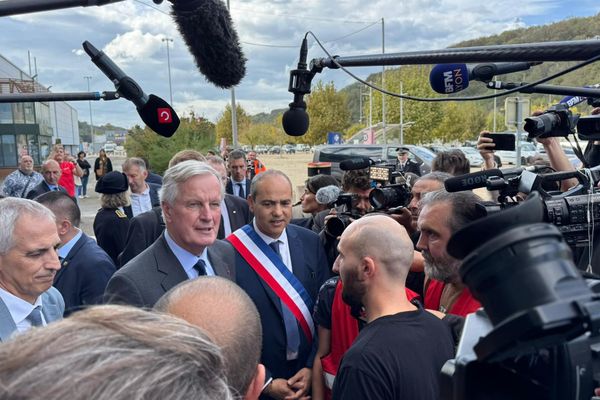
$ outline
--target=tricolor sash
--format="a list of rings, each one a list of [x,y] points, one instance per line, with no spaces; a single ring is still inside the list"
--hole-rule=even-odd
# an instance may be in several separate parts
[[[246,225],[231,234],[227,239],[253,269],[267,284],[289,309],[297,320],[308,341],[312,343],[314,335],[314,325],[311,313],[313,306],[312,301],[306,290],[298,279],[287,267],[281,258],[255,231],[251,225]]]

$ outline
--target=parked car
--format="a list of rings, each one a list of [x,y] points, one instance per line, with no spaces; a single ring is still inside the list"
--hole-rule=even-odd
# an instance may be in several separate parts
[[[424,147],[430,150],[434,153],[436,154],[442,152],[442,151],[446,151],[450,149],[449,147],[442,145],[429,145]]]
[[[465,155],[468,160],[469,160],[470,166],[475,167],[481,167],[484,161],[478,150],[472,147],[459,147],[458,149],[462,151]]]
[[[269,154],[280,154],[281,152],[281,146],[276,145],[271,147],[270,147],[268,151]]]
[[[368,157],[377,162],[397,163],[397,154],[396,150],[400,145],[396,144],[374,145],[343,145],[323,145],[315,148],[313,158],[314,162],[331,162],[331,175],[340,180],[343,173],[338,166],[340,162],[347,159]],[[431,172],[431,163],[436,154],[423,147],[412,145],[401,145],[409,149],[409,158],[421,164],[420,167],[421,175]]]
[[[294,146],[290,144],[286,144],[281,147],[281,150],[287,154],[295,154],[296,150]]]
[[[255,145],[254,150],[255,151],[260,154],[263,154],[268,152],[269,148],[268,146],[264,145]]]
[[[521,164],[527,164],[527,158],[539,155],[535,145],[529,142],[521,143]],[[494,152],[502,159],[503,164],[516,164],[516,151],[509,151],[502,150]]]

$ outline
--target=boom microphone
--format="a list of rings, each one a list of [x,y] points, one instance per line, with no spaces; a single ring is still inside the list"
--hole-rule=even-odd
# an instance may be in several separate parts
[[[488,63],[473,65],[469,66],[465,64],[441,64],[434,66],[430,73],[430,85],[435,92],[445,94],[454,93],[466,89],[469,85],[469,81],[474,80],[484,82],[488,82],[492,80],[494,76],[527,70],[532,66],[541,63],[527,62],[517,62],[513,63]]]
[[[125,74],[104,52],[100,51],[87,41],[84,41],[83,47],[87,54],[91,57],[91,61],[113,82],[119,94],[123,97],[133,102],[140,116],[146,125],[161,136],[170,137],[175,133],[179,125],[180,121],[174,109],[164,100],[152,94],[149,96],[143,92],[142,88],[130,77]]]
[[[285,111],[282,117],[282,125],[285,132],[291,136],[302,136],[307,132],[309,125],[309,116],[306,111],[306,104],[303,99],[304,94],[310,93],[310,72],[307,68],[307,57],[308,49],[306,36],[302,42],[297,69],[290,72],[290,80],[288,90],[294,94],[294,98],[293,102],[289,104],[289,109]]]
[[[338,198],[341,192],[340,188],[334,185],[328,185],[317,190],[315,197],[316,202],[322,205],[326,205],[334,203]]]
[[[246,71],[245,64],[246,60],[241,49],[238,36],[234,28],[229,11],[221,0],[170,0],[172,4],[172,15],[200,71],[208,81],[221,88],[229,88],[238,84],[244,76]]]

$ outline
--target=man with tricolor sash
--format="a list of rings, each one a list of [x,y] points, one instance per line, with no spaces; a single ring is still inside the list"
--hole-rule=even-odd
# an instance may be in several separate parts
[[[254,302],[260,314],[263,333],[261,363],[267,368],[267,379],[272,378],[263,391],[261,398],[283,399],[287,397],[302,399],[310,393],[311,368],[316,351],[317,339],[312,318],[313,305],[320,286],[330,275],[324,250],[315,232],[290,224],[292,203],[292,186],[288,177],[278,170],[268,170],[253,178],[248,199],[251,210],[254,214],[254,221],[231,234],[228,238],[236,250],[236,281],[247,293]]]

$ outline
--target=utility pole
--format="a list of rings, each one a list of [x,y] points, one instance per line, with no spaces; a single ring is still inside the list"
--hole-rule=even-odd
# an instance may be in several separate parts
[[[92,112],[91,101],[88,101],[90,118],[91,141],[91,145],[92,151],[93,152],[95,151],[94,146],[94,129],[92,116]],[[92,76],[84,76],[84,78],[87,82],[87,91],[90,92],[90,81],[92,78]]]
[[[167,55],[168,69],[168,80],[169,84],[170,102],[171,107],[173,107],[172,85],[171,78],[170,57],[169,42],[170,42],[174,43],[172,38],[170,38],[166,37],[161,39],[161,41],[166,42]]]

